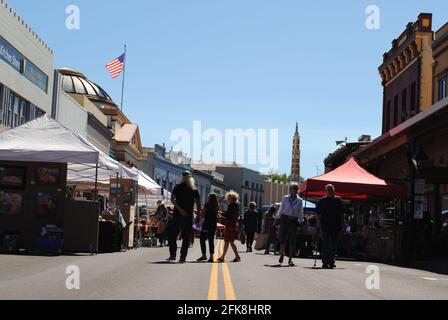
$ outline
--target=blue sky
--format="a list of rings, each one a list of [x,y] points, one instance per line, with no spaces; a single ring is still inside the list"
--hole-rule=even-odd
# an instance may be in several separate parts
[[[420,12],[433,12],[435,30],[448,20],[448,1],[414,0],[403,1],[355,0],[340,1],[256,0],[147,0],[110,1],[102,0],[43,0],[39,1],[9,0],[7,1],[54,50],[56,67],[68,66],[81,71],[104,88],[119,104],[121,91],[121,79],[111,80],[103,66],[121,53],[124,42],[128,47],[125,101],[125,112],[131,120],[139,124],[144,145],[149,146],[164,142],[169,146],[172,129],[181,128],[192,130],[193,120],[201,120],[203,128],[230,129],[234,128],[279,129],[279,172],[290,172],[292,134],[298,120],[302,141],[302,172],[305,177],[316,176],[317,166],[322,174],[324,157],[337,148],[335,141],[345,138],[356,139],[362,134],[380,135],[382,90],[377,69],[382,60],[382,54],[390,48],[391,41],[401,33],[408,21],[414,21]],[[66,7],[73,4],[79,6],[81,13],[81,30],[65,29]],[[381,9],[381,30],[365,29],[366,7],[372,4]]]

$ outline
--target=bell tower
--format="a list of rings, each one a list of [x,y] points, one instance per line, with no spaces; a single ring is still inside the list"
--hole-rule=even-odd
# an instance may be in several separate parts
[[[293,138],[292,155],[291,180],[294,182],[299,182],[300,180],[300,159],[301,155],[300,150],[300,137],[298,127],[298,123],[296,123],[296,130]]]

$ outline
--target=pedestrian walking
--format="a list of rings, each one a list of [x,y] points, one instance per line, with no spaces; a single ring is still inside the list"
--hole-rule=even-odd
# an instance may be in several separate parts
[[[163,247],[165,242],[166,234],[166,225],[168,218],[168,212],[164,202],[162,200],[158,200],[157,203],[157,207],[156,211],[153,216],[156,218],[157,222],[157,237],[159,240],[159,247]]]
[[[299,185],[295,183],[290,186],[290,194],[284,197],[278,212],[277,216],[280,220],[280,254],[279,263],[282,264],[286,253],[286,245],[289,244],[288,256],[289,258],[289,266],[294,266],[293,259],[295,252],[297,237],[298,226],[303,222],[304,218],[303,205],[303,200],[298,195]]]
[[[276,219],[277,209],[274,205],[263,215],[263,219],[261,233],[262,233],[267,235],[267,239],[265,247],[265,251],[264,254],[269,256],[270,252],[271,244],[275,242],[276,235],[275,234],[275,225]]]
[[[342,199],[336,196],[335,195],[335,188],[332,184],[325,186],[325,189],[327,196],[321,199],[316,207],[316,211],[318,222],[318,227],[320,228],[322,235],[322,257],[323,269],[333,269],[336,267],[335,260],[335,256],[337,251],[338,237],[339,233],[343,230],[345,208]]]
[[[219,202],[216,194],[213,193],[208,196],[208,200],[204,207],[201,215],[203,220],[202,230],[200,236],[200,241],[202,256],[197,261],[203,261],[207,260],[206,249],[206,242],[208,241],[209,245],[209,249],[210,257],[207,261],[211,263],[214,262],[214,243],[217,225],[217,220],[219,209]]]
[[[167,246],[169,246],[169,240],[170,230],[172,230],[174,215],[174,211],[172,207],[168,205],[167,210],[167,220],[165,230],[165,241],[164,245]]]
[[[200,196],[196,188],[195,183],[190,171],[185,171],[182,175],[180,182],[174,189],[171,196],[171,201],[174,206],[174,216],[172,220],[168,237],[169,238],[170,256],[167,260],[172,261],[176,260],[177,244],[177,237],[180,231],[182,234],[182,241],[181,254],[179,262],[181,263],[185,263],[191,239],[193,220],[193,213],[195,203],[198,210],[201,211],[201,207]]]
[[[235,259],[231,262],[240,262],[241,260],[235,243],[234,243],[237,236],[237,223],[239,215],[240,209],[238,201],[239,197],[236,192],[232,191],[226,194],[226,198],[229,204],[226,213],[224,214],[225,218],[225,222],[224,243],[225,241],[224,250],[222,256],[218,260],[218,262],[225,262],[225,258],[230,245],[235,255]]]
[[[246,239],[247,251],[248,253],[253,251],[253,245],[255,234],[256,233],[258,229],[259,219],[259,212],[255,209],[257,208],[257,204],[255,202],[251,202],[249,206],[249,210],[246,211],[243,218],[244,230],[246,234]]]

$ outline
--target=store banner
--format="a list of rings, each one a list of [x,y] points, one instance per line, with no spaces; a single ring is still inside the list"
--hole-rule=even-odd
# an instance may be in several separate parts
[[[24,59],[22,55],[11,45],[2,37],[0,35],[0,58],[18,72],[21,73],[21,68],[23,59]]]

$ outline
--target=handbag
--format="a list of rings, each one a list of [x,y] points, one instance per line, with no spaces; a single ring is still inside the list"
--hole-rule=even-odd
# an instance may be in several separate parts
[[[246,234],[243,229],[240,233],[239,238],[241,242],[241,243],[243,246],[246,242]]]
[[[260,250],[265,250],[266,246],[269,236],[269,234],[259,234],[258,233],[257,238],[255,245],[255,250],[262,251]]]
[[[244,230],[243,224],[239,223],[238,226],[238,238],[241,242],[241,243],[243,246],[246,242],[246,234]]]

